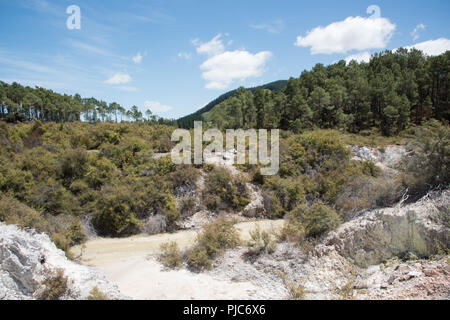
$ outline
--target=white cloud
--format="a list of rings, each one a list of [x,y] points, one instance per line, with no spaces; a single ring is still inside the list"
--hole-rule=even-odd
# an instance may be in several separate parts
[[[105,81],[105,83],[110,84],[122,84],[127,83],[131,81],[131,79],[130,75],[123,73],[119,73],[121,72],[117,73],[116,73],[111,77]]]
[[[208,56],[207,60],[201,64],[200,69],[203,70],[202,76],[207,82],[205,87],[209,89],[225,89],[229,87],[234,80],[244,80],[250,77],[255,77],[259,76],[263,73],[266,63],[272,54],[268,51],[263,51],[253,54],[243,49],[232,51],[225,51],[225,46],[222,41],[221,34],[217,34],[210,42],[203,43],[196,39],[191,42],[197,47],[197,52]],[[232,44],[229,40],[228,45]]]
[[[414,48],[418,50],[420,50],[425,54],[431,56],[439,55],[449,50],[450,50],[450,40],[445,38],[438,38],[440,39],[426,41],[409,46],[405,47],[405,48],[409,50]]]
[[[180,58],[188,60],[190,59],[192,55],[189,53],[183,52],[179,52],[177,56]]]
[[[363,51],[364,50],[385,48],[392,36],[396,26],[385,18],[367,18],[356,16],[358,17],[349,17],[342,21],[332,23],[325,27],[319,26],[308,32],[304,37],[298,35],[295,45],[305,47],[311,47],[311,54],[317,54],[322,53],[326,54],[341,53],[347,53],[348,51],[355,50]]]
[[[209,56],[214,56],[221,53],[225,51],[225,47],[223,44],[222,40],[220,39],[222,35],[218,34],[210,41],[205,43],[201,43],[198,39],[193,40],[192,42],[197,48],[197,53],[201,54],[205,54]]]
[[[137,55],[132,58],[133,62],[137,64],[139,64],[142,60],[143,57],[141,53],[139,52],[138,51]]]
[[[284,24],[283,20],[279,19],[277,19],[270,23],[266,23],[256,24],[251,25],[251,26],[253,29],[264,30],[270,33],[277,34],[275,33],[280,33],[283,28],[284,28]]]
[[[242,81],[250,77],[256,77],[262,74],[266,63],[272,54],[268,51],[263,51],[255,54],[242,50],[238,50],[234,51],[227,51],[212,57],[205,61],[200,67],[203,70],[202,77],[207,81],[206,88],[211,89],[225,89],[230,86],[234,80],[239,79]]]
[[[419,37],[419,32],[420,30],[424,30],[426,26],[425,25],[421,23],[420,25],[419,23],[411,33],[411,35],[413,38],[413,40],[417,40],[420,36]]]
[[[172,110],[172,107],[167,105],[164,105],[159,102],[155,101],[145,101],[144,103],[144,107],[149,109],[153,112],[155,112],[164,113],[169,111]]]
[[[371,55],[370,53],[366,51],[366,52],[357,53],[349,56],[344,60],[348,63],[349,63],[353,60],[357,61],[358,63],[365,62],[369,62],[371,57]]]

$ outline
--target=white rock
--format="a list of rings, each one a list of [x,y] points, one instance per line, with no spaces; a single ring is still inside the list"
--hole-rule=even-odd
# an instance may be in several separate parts
[[[14,225],[6,225],[0,222],[0,299],[34,299],[33,295],[41,286],[42,281],[58,269],[62,269],[68,278],[68,284],[69,288],[68,292],[62,299],[86,299],[89,295],[91,290],[96,286],[111,299],[118,299],[123,298],[117,287],[108,283],[106,279],[93,268],[82,265],[67,259],[63,251],[57,248],[47,235],[33,230],[23,230]]]

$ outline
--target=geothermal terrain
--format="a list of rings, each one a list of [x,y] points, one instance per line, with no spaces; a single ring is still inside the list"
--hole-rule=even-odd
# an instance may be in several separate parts
[[[444,255],[432,255],[437,244],[449,247],[449,226],[446,220],[450,206],[450,190],[437,190],[429,193],[418,201],[406,204],[403,200],[391,207],[368,210],[356,213],[336,229],[324,235],[310,248],[302,248],[292,243],[280,242],[273,253],[265,253],[249,258],[246,245],[230,249],[215,260],[212,270],[195,273],[185,266],[176,270],[167,269],[159,262],[160,244],[174,240],[182,250],[191,247],[203,225],[217,218],[217,214],[206,210],[199,211],[179,222],[179,231],[150,235],[145,234],[124,238],[103,238],[97,236],[87,216],[82,227],[90,237],[85,244],[71,248],[75,261],[68,260],[62,251],[56,248],[47,235],[33,230],[22,230],[13,225],[0,224],[0,299],[31,299],[36,296],[35,284],[41,282],[51,270],[62,269],[69,279],[69,289],[64,299],[86,299],[93,287],[97,287],[111,299],[288,299],[292,298],[311,299],[450,299],[450,260]],[[274,239],[285,223],[284,219],[270,220],[263,218],[264,205],[259,187],[248,182],[252,200],[241,212],[221,213],[236,221],[235,226],[244,244],[250,237],[250,232],[256,228],[268,232]],[[389,146],[382,151],[366,147],[352,147],[354,161],[371,160],[387,175],[395,176],[397,163],[409,154],[403,146]],[[233,151],[229,151],[211,160],[216,165],[225,167],[233,174],[240,173],[232,164]],[[201,175],[193,188],[179,191],[176,201],[181,201],[183,197],[192,196],[199,201],[204,182]]]

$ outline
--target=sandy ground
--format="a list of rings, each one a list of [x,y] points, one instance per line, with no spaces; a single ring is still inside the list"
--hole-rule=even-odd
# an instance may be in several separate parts
[[[103,273],[110,282],[117,285],[123,294],[135,299],[251,299],[258,288],[248,281],[226,281],[217,279],[210,275],[193,273],[187,270],[166,271],[155,259],[155,254],[159,252],[161,244],[170,241],[176,241],[181,249],[191,246],[194,242],[197,232],[190,230],[149,236],[137,236],[119,239],[101,238],[90,240],[84,245],[80,263],[95,267]],[[249,239],[249,231],[254,229],[258,224],[261,230],[272,231],[279,230],[283,224],[284,220],[262,220],[260,221],[239,223],[235,225],[244,241]],[[77,246],[71,250],[76,256],[80,255],[81,247]]]

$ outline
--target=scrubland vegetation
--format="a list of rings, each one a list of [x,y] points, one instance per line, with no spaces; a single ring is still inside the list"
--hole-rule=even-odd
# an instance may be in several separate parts
[[[198,272],[212,268],[215,257],[216,258],[227,249],[235,248],[242,243],[238,233],[234,225],[235,221],[220,217],[214,221],[205,225],[202,230],[197,236],[194,245],[183,251],[180,251],[176,242],[169,242],[161,245],[161,253],[158,258],[164,266],[171,269],[176,269],[181,267],[185,263],[192,270]]]
[[[215,221],[205,226],[202,231],[197,237],[194,246],[186,253],[188,266],[193,269],[199,271],[206,269],[210,269],[212,267],[213,261],[217,256],[227,249],[234,248],[238,246],[241,242],[238,233],[234,227],[234,223],[235,222],[220,218]]]
[[[246,185],[247,177],[232,175],[225,169],[207,165],[200,167],[174,165],[168,156],[155,159],[151,156],[157,152],[169,152],[172,145],[169,138],[173,127],[143,123],[102,123],[94,124],[75,122],[57,124],[36,122],[21,124],[0,123],[0,141],[2,146],[0,156],[0,220],[29,228],[35,228],[50,234],[57,246],[67,251],[69,247],[83,242],[86,238],[81,225],[81,218],[88,214],[92,217],[92,224],[101,236],[127,236],[141,232],[158,233],[176,229],[176,221],[193,213],[195,200],[188,197],[180,205],[176,205],[175,195],[179,187],[193,187],[202,169],[205,175],[205,187],[201,196],[202,206],[213,211],[240,211],[249,203],[250,197]],[[260,176],[258,166],[239,166],[247,173],[250,180],[262,188],[266,211],[269,218],[287,217],[289,224],[282,239],[295,239],[304,241],[317,237],[339,225],[352,213],[375,207],[390,206],[407,193],[411,200],[421,196],[428,190],[437,186],[446,187],[449,181],[449,127],[437,121],[430,121],[426,125],[410,128],[396,138],[411,148],[413,155],[399,167],[400,174],[394,177],[382,175],[378,167],[368,161],[351,161],[347,134],[334,130],[321,129],[297,134],[287,131],[282,131],[280,145],[280,170],[277,176]],[[193,267],[207,267],[215,252],[201,241],[191,254],[190,263]]]
[[[33,89],[16,84],[8,85],[2,82],[0,88],[0,221],[26,228],[35,228],[49,234],[58,247],[67,251],[69,247],[86,241],[81,219],[88,217],[99,236],[123,237],[142,232],[155,233],[175,230],[179,220],[194,213],[194,209],[205,208],[213,212],[229,211],[240,212],[251,200],[246,184],[249,180],[262,188],[266,216],[272,219],[286,217],[288,222],[278,239],[297,242],[306,249],[319,237],[362,210],[393,205],[403,197],[409,201],[417,200],[432,188],[448,188],[450,167],[448,84],[447,73],[449,52],[434,58],[425,57],[421,52],[400,50],[377,55],[367,64],[341,62],[327,67],[318,65],[298,78],[289,80],[284,87],[246,91],[240,89],[202,116],[212,126],[223,128],[280,128],[280,170],[276,176],[261,176],[258,165],[238,165],[247,175],[233,175],[225,169],[212,166],[178,166],[173,164],[169,156],[154,158],[154,153],[169,153],[173,145],[169,138],[177,123],[150,117],[145,120],[135,107],[127,113],[121,106],[75,96],[63,96],[41,88]],[[213,260],[221,251],[239,245],[232,223],[220,220],[215,224],[208,225],[199,236],[194,247],[185,257],[189,267],[199,270],[210,268]],[[388,144],[405,144],[411,153],[397,168],[399,174],[387,175],[370,161],[352,161],[349,145],[378,147],[382,151]],[[177,204],[177,195],[181,190],[193,188],[200,174],[204,174],[204,188],[200,195],[200,204],[192,197],[185,197]],[[265,234],[255,232],[250,246],[254,252],[271,251],[272,245]],[[179,253],[174,245],[166,245],[163,263],[174,268],[180,266]],[[115,122],[121,113],[136,122]]]

